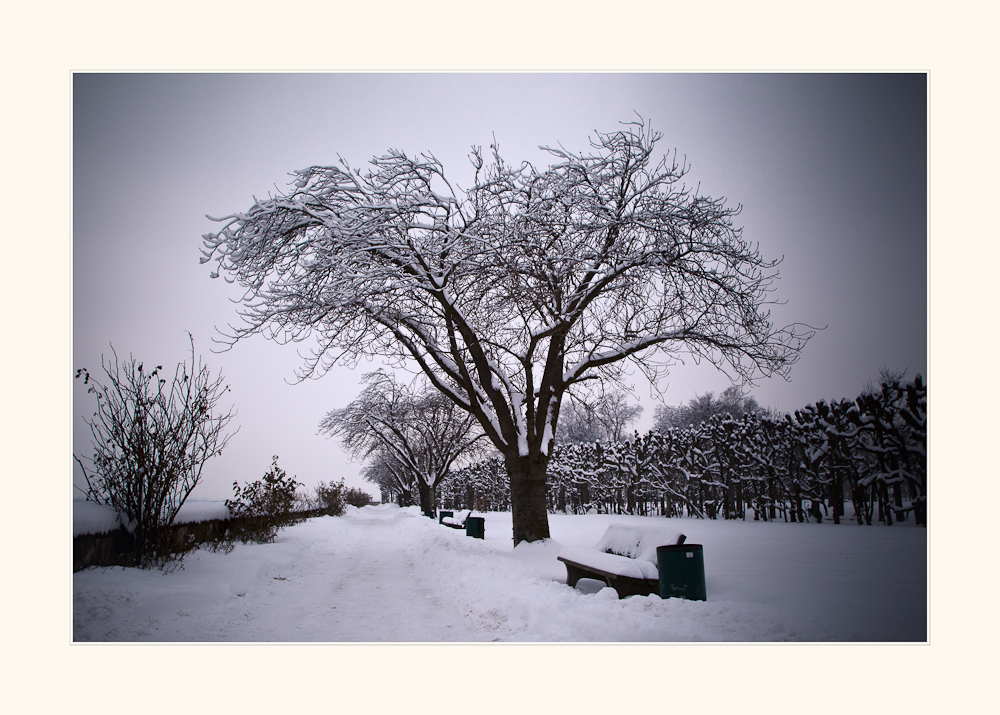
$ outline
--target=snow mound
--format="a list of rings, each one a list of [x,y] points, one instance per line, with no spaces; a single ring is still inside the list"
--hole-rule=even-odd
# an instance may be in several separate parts
[[[593,595],[598,593],[603,590],[608,590],[609,588],[605,582],[596,579],[586,578],[580,578],[577,583],[576,588],[579,591],[584,594]],[[613,593],[617,601],[617,592]],[[606,598],[606,596],[602,596],[602,598]]]
[[[550,538],[532,542],[522,541],[513,549],[512,553],[514,557],[520,560],[528,562],[535,562],[555,559],[563,548],[563,544]]]
[[[190,501],[183,504],[174,520],[175,524],[199,522],[220,519],[224,520],[230,518],[230,512],[224,502],[210,501]]]
[[[116,530],[122,525],[118,513],[111,507],[87,501],[73,501],[73,537],[84,534],[101,534]]]
[[[605,586],[597,591],[594,595],[595,596],[595,600],[607,602],[617,602],[619,599],[619,593],[613,588]]]
[[[389,524],[405,519],[422,515],[418,507],[400,507],[394,504],[384,504],[380,505],[368,505],[360,508],[350,505],[346,506],[341,518],[354,522],[375,522]],[[431,520],[424,518],[429,522]]]
[[[109,506],[87,501],[73,501],[73,537],[88,534],[104,534],[118,529],[122,524],[120,516],[115,509]],[[193,523],[217,519],[230,519],[230,513],[224,502],[210,501],[200,502],[185,502],[174,519],[175,524]],[[131,531],[132,525],[125,524]]]
[[[556,559],[564,547],[562,543],[550,538],[534,542],[521,542],[511,551],[511,556],[525,566],[530,567],[532,573],[540,577],[557,582],[565,582],[566,572],[564,565]]]

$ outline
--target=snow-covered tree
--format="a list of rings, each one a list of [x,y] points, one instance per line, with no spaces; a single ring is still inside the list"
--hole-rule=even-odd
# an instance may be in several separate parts
[[[641,405],[628,403],[626,394],[621,391],[614,391],[603,397],[596,407],[595,412],[598,419],[603,427],[608,440],[615,442],[619,442],[626,438],[628,427],[640,417],[643,409]]]
[[[361,470],[360,475],[366,480],[379,486],[382,501],[387,503],[394,501],[400,506],[409,506],[413,504],[413,494],[416,489],[415,476],[387,450],[383,448],[376,451],[369,456],[365,465]]]
[[[502,456],[495,455],[454,471],[445,481],[441,488],[445,507],[485,511],[510,511],[510,488]]]
[[[436,508],[436,489],[458,459],[474,455],[474,446],[483,436],[474,417],[458,407],[439,392],[397,382],[394,376],[384,371],[377,371],[363,376],[367,386],[358,398],[346,407],[329,412],[320,423],[319,431],[330,436],[338,436],[347,450],[363,458],[376,454],[379,468],[391,474],[403,492],[411,484],[416,484],[423,512],[430,512]]]
[[[781,418],[763,410],[745,411],[741,419],[732,419],[729,410],[687,427],[670,427],[617,443],[564,443],[557,446],[548,465],[549,501],[553,509],[575,511],[592,509],[677,516],[683,513],[706,518],[745,519],[750,508],[755,520],[783,520],[805,523],[812,518],[832,517],[835,524],[843,523],[845,497],[850,494],[858,524],[878,522],[890,525],[912,512],[917,525],[926,525],[927,500],[926,445],[927,423],[926,384],[920,375],[905,385],[900,374],[883,374],[877,388],[870,386],[855,400],[817,401]]]
[[[879,521],[892,524],[892,511],[903,512],[903,490],[910,495],[917,522],[926,526],[926,496],[927,492],[926,461],[927,413],[926,384],[919,373],[908,385],[903,383],[904,373],[882,369],[878,386],[869,385],[856,401],[858,410],[852,414],[862,434],[860,445],[873,456],[866,474],[861,481],[861,486],[872,487],[876,490],[873,500],[878,503]]]
[[[618,381],[630,360],[655,383],[681,354],[707,360],[745,381],[760,375],[786,375],[812,331],[798,326],[775,328],[768,312],[777,262],[766,260],[733,222],[740,209],[701,194],[682,183],[689,168],[674,155],[653,157],[660,135],[640,121],[592,138],[590,152],[576,153],[562,147],[546,148],[554,163],[543,171],[526,162],[515,168],[504,163],[495,144],[489,163],[477,147],[470,154],[476,171],[473,185],[463,192],[446,179],[442,165],[430,154],[412,158],[394,149],[363,172],[347,166],[315,166],[295,172],[291,192],[255,201],[248,210],[221,218],[222,229],[204,236],[203,262],[218,261],[218,270],[246,288],[240,323],[228,336],[232,343],[257,333],[282,342],[316,339],[301,376],[319,375],[335,363],[374,355],[414,367],[457,406],[474,416],[503,458],[510,481],[514,543],[549,537],[545,477],[564,396],[575,386],[590,380]]]

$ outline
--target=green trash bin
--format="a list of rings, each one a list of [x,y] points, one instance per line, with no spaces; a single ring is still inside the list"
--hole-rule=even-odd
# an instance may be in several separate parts
[[[703,601],[707,600],[703,552],[703,545],[695,544],[657,546],[660,597],[664,599],[674,597]]]
[[[445,511],[443,510],[439,512],[439,524],[443,524],[443,519],[446,517],[453,517],[454,515],[452,511]]]
[[[469,516],[465,523],[466,531],[466,535],[474,538],[485,539],[485,519],[482,517],[475,517]]]

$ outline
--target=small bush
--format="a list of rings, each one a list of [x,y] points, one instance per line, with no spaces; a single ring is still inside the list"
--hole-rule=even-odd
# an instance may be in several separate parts
[[[241,488],[237,482],[233,483],[234,499],[225,501],[231,513],[231,524],[223,545],[226,551],[230,551],[236,540],[245,543],[272,543],[280,529],[295,522],[294,508],[296,501],[296,487],[302,485],[289,477],[277,464],[278,457],[274,456],[270,470],[260,479]]]
[[[335,516],[342,515],[344,511],[345,499],[345,488],[342,479],[340,483],[334,483],[332,482],[328,485],[323,482],[319,483],[316,488],[316,497],[318,504],[318,508],[326,511],[328,515]]]
[[[346,503],[359,508],[369,505],[372,500],[371,496],[366,492],[360,489],[352,487],[347,490],[344,496],[344,499]]]

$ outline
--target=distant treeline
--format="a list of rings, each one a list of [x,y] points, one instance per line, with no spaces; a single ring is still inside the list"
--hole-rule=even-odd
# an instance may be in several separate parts
[[[719,413],[695,426],[668,427],[620,442],[557,445],[548,466],[548,509],[568,513],[600,512],[709,518],[799,521],[826,516],[840,524],[846,499],[852,500],[859,523],[889,525],[913,512],[916,523],[926,525],[927,484],[926,463],[927,408],[926,384],[919,374],[909,383],[885,373],[879,383],[854,400],[822,401],[782,417],[760,410],[746,412],[738,419]],[[444,507],[502,511],[510,509],[510,490],[502,459],[498,456],[454,472],[439,489]]]

